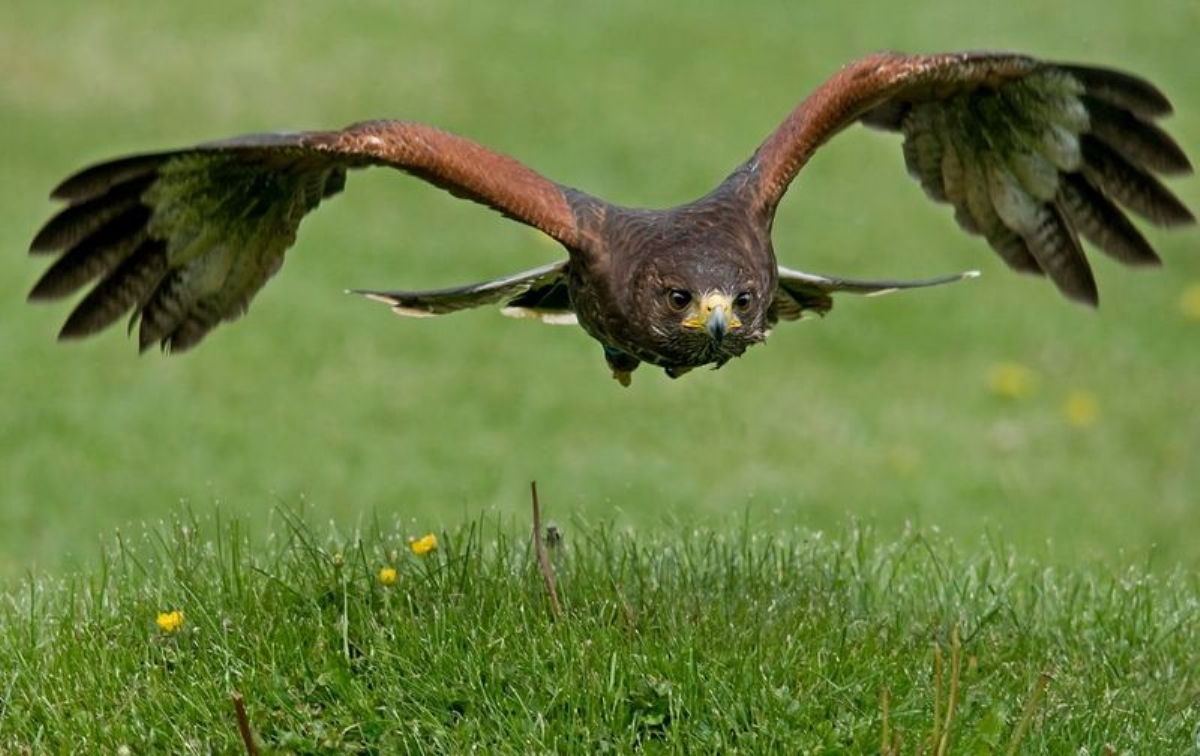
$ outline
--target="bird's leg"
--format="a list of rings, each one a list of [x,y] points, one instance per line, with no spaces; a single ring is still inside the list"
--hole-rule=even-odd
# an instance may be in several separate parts
[[[613,374],[613,378],[625,387],[631,386],[632,372],[640,365],[640,361],[628,354],[618,349],[605,345],[603,349],[606,360]]]
[[[670,367],[664,368],[665,373],[672,379],[676,379],[691,371],[692,367],[675,366],[677,367]]]

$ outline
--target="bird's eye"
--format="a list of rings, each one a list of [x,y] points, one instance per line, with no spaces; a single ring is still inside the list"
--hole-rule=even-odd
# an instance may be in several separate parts
[[[749,292],[742,292],[737,294],[733,301],[734,308],[739,311],[744,311],[749,307],[753,299],[753,295]]]
[[[671,289],[668,293],[668,298],[672,307],[676,309],[681,310],[687,306],[692,300],[692,295],[687,290],[679,289]]]

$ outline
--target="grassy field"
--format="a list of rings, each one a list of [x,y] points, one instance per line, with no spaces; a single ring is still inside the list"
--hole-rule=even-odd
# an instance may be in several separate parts
[[[506,526],[482,519],[441,535],[439,549],[418,557],[409,551],[401,524],[376,522],[358,534],[330,534],[283,510],[268,543],[230,522],[182,514],[170,527],[129,534],[112,544],[102,570],[84,578],[38,583],[0,612],[9,630],[0,635],[0,663],[8,672],[0,722],[0,748],[10,752],[232,753],[243,749],[232,697],[241,696],[252,741],[280,753],[1187,753],[1200,723],[1200,614],[1195,576],[1048,570],[994,545],[962,553],[918,533],[883,543],[869,529],[849,528],[837,534],[690,530],[659,536],[571,528],[551,554],[561,611],[555,612],[527,544]]]
[[[454,608],[437,621],[451,624],[492,601],[498,638],[518,627],[549,645],[506,650],[509,669],[556,660],[592,675],[598,659],[626,674],[593,705],[621,708],[621,694],[680,702],[713,732],[735,732],[703,712],[692,685],[787,689],[772,706],[830,692],[808,681],[730,671],[739,646],[690,678],[656,671],[689,643],[664,631],[710,590],[759,635],[761,664],[855,685],[851,743],[880,735],[879,692],[890,689],[907,739],[929,727],[932,651],[985,615],[986,595],[947,598],[949,577],[999,569],[1022,597],[1046,585],[1059,597],[1046,606],[1018,598],[974,641],[983,695],[997,707],[1001,748],[1044,668],[1078,670],[1081,688],[1050,687],[1039,722],[1117,689],[1108,675],[1126,674],[1121,701],[1065,730],[1070,742],[1145,749],[1121,728],[1157,707],[1178,736],[1195,723],[1196,673],[1180,681],[1155,669],[1195,669],[1194,626],[1153,644],[1141,629],[1194,615],[1200,559],[1200,322],[1184,305],[1200,283],[1200,233],[1149,233],[1167,264],[1162,271],[1127,271],[1096,257],[1103,306],[1096,313],[1063,302],[1047,283],[1014,277],[905,174],[897,139],[857,129],[840,137],[808,167],[776,220],[776,249],[787,266],[860,277],[922,276],[980,267],[981,281],[878,300],[842,300],[825,321],[785,327],[739,361],[676,381],[642,370],[628,391],[610,379],[597,345],[575,329],[543,327],[481,311],[433,321],[402,321],[341,291],[350,287],[418,287],[457,284],[550,261],[560,252],[529,231],[402,176],[364,174],[305,224],[287,265],[241,321],[184,357],[141,356],[119,328],[84,344],[53,343],[67,307],[24,304],[42,263],[24,255],[56,181],[88,161],[252,131],[331,127],[374,116],[430,121],[508,152],[556,179],[628,205],[666,206],[699,196],[747,156],[803,94],[852,56],[879,49],[1013,48],[1052,58],[1108,63],[1147,75],[1172,96],[1178,114],[1166,124],[1194,159],[1200,159],[1200,108],[1193,55],[1200,5],[1172,0],[1147,8],[1128,3],[856,4],[621,2],[564,7],[402,2],[275,6],[116,3],[59,5],[17,0],[0,24],[0,116],[8,149],[0,189],[0,391],[6,399],[0,431],[0,579],[8,588],[7,663],[61,665],[16,739],[0,717],[0,741],[13,746],[65,724],[54,696],[94,690],[118,707],[127,676],[151,675],[142,703],[161,707],[158,719],[137,706],[106,712],[112,743],[137,737],[139,722],[197,714],[161,736],[228,745],[234,733],[205,735],[237,676],[204,637],[158,636],[147,613],[194,590],[203,608],[188,610],[190,632],[217,633],[225,616],[243,625],[227,664],[291,663],[333,628],[321,587],[341,578],[305,555],[350,533],[380,531],[376,541],[433,531],[463,542],[472,523],[494,523],[501,542],[444,550],[438,570],[411,575]],[[519,617],[527,602],[522,544],[528,480],[537,479],[570,530],[609,542],[580,546],[571,629]],[[351,686],[378,686],[352,706],[383,706],[424,625],[393,637],[396,617],[421,610],[372,586],[377,555],[357,561],[351,582],[365,644],[391,661]],[[821,570],[863,526],[872,533],[864,558],[889,565],[919,537],[940,557],[897,571],[927,587],[893,596],[881,575],[848,587]],[[171,533],[181,500],[206,523],[214,510],[259,536],[237,557],[204,555],[197,574],[172,567],[187,547]],[[614,587],[635,573],[681,589],[672,602],[649,590],[628,599],[646,622],[644,651],[628,641]],[[167,573],[131,567],[104,544],[148,527]],[[819,604],[803,653],[789,649],[757,596],[778,595],[791,623]],[[275,708],[342,684],[340,661],[286,679]],[[759,540],[700,559],[696,576],[663,555],[704,545],[696,530]],[[93,652],[75,628],[95,629],[117,646],[112,675],[79,679]],[[552,728],[539,735],[508,730],[480,734],[527,744],[599,743]],[[887,660],[845,675],[819,666],[848,652]],[[315,523],[296,547],[277,513],[297,509]],[[461,600],[440,572],[458,559],[471,567]],[[595,629],[597,654],[590,662],[562,655]],[[726,563],[754,592],[704,581]],[[1110,641],[1120,661],[1094,670],[1084,661]],[[1198,181],[1171,183],[1192,209],[1200,208]],[[738,633],[711,628],[699,648],[716,649]],[[257,722],[277,746],[294,722]],[[8,684],[36,703],[37,686],[22,672]],[[297,594],[253,612],[261,591],[288,592]],[[655,679],[678,680],[680,700],[655,691]],[[247,686],[261,705],[273,682],[257,678]],[[484,651],[439,657],[446,671]],[[362,711],[346,708],[328,726],[343,727]],[[254,587],[227,596],[239,573]]]

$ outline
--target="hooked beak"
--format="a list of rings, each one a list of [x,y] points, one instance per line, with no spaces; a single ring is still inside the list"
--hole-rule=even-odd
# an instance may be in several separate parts
[[[728,332],[741,327],[741,320],[732,312],[732,304],[729,297],[718,292],[708,292],[697,305],[688,318],[683,321],[683,326],[694,329],[704,328],[712,339],[719,344]]]
[[[713,340],[718,343],[722,340],[729,329],[729,318],[725,306],[717,303],[709,312],[705,324],[705,329]]]

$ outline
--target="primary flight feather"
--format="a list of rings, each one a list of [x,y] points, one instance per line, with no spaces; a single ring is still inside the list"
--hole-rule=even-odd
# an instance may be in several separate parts
[[[1012,269],[1047,276],[1067,298],[1095,305],[1099,295],[1080,237],[1127,265],[1155,264],[1159,258],[1126,211],[1160,227],[1192,223],[1195,217],[1158,178],[1192,172],[1186,154],[1155,121],[1171,112],[1169,101],[1152,84],[1128,73],[999,53],[913,55],[882,53],[858,59],[837,72],[797,106],[750,158],[703,198],[666,210],[624,208],[551,181],[519,162],[467,139],[410,121],[368,121],[335,131],[254,135],[102,163],[67,178],[51,195],[68,204],[35,235],[30,251],[57,256],[30,293],[30,299],[57,299],[91,286],[62,327],[61,338],[87,337],[132,312],[141,348],[189,349],[221,322],[237,318],[282,262],[304,216],[342,188],[350,169],[390,166],[540,230],[564,246],[568,259],[482,283],[433,291],[363,291],[405,315],[436,315],[488,304],[549,322],[576,322],[601,344],[613,375],[625,386],[641,362],[657,365],[674,378],[702,364],[720,366],[762,340],[776,323],[830,310],[834,292],[868,294],[954,282],[971,273],[919,281],[858,281],[807,273],[778,266],[770,237],[775,210],[794,178],[821,145],[853,123],[902,133],[906,166],[932,199],[952,205],[961,228],[984,239]]]

